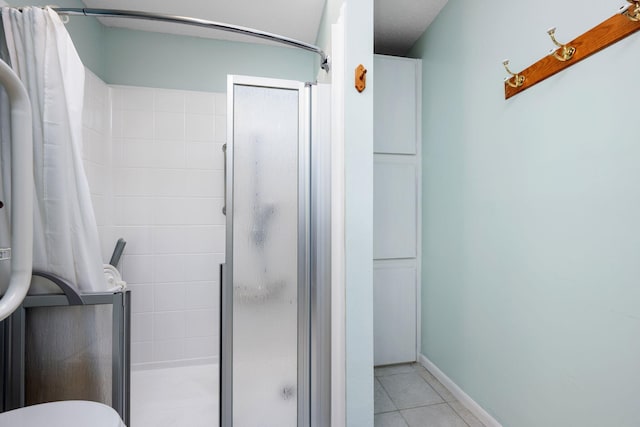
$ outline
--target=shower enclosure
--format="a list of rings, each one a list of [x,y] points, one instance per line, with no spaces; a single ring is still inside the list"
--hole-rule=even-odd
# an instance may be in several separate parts
[[[328,255],[329,239],[328,232],[328,204],[320,202],[329,190],[328,157],[328,145],[314,125],[318,123],[320,106],[325,103],[326,93],[323,88],[298,82],[246,77],[230,76],[228,82],[228,139],[226,149],[226,263],[223,269],[221,338],[221,427],[305,427],[327,425],[329,414],[329,375],[330,369]]]
[[[198,274],[183,276],[170,269],[193,272],[170,256],[154,236],[150,245],[142,228],[199,225],[219,220],[210,210],[220,195],[215,191],[196,191],[206,203],[188,205],[179,184],[166,194],[145,181],[149,171],[155,179],[157,169],[186,172],[192,169],[218,170],[199,157],[198,166],[173,164],[171,153],[187,154],[186,99],[195,94],[169,93],[159,89],[95,86],[92,96],[100,97],[99,110],[118,120],[106,120],[114,129],[99,129],[100,144],[121,144],[120,156],[95,156],[109,158],[109,168],[136,170],[117,186],[117,196],[109,191],[97,195],[122,201],[120,219],[102,225],[127,228],[141,244],[128,265],[135,301],[143,301],[133,314],[137,344],[138,365],[147,365],[136,372],[138,389],[137,412],[133,427],[186,425],[215,427],[218,408],[222,427],[240,426],[263,427],[274,426],[325,427],[330,424],[330,289],[330,205],[328,87],[296,82],[232,76],[229,81],[229,129],[225,200],[228,211],[225,278],[222,282],[220,388],[214,387],[216,351],[207,338],[214,338],[215,323],[208,316],[216,302],[185,301],[187,292],[174,284],[198,282],[198,292],[216,284],[206,267],[216,265],[219,258],[198,258]],[[195,18],[136,11],[77,8],[46,8],[44,12],[58,23],[50,28],[65,29],[53,14],[138,19],[227,31],[263,39],[318,54],[320,68],[329,72],[329,58],[319,47],[264,31]],[[125,156],[125,148],[139,148],[149,142],[140,142],[137,126],[124,126],[135,110],[136,119],[153,131],[142,140],[157,140],[159,117],[180,113],[185,124],[181,136],[167,150],[152,156]],[[17,329],[26,329],[25,339],[6,355],[31,354],[33,362],[42,362],[30,349],[31,330],[48,331],[50,324],[31,298],[16,316],[23,316],[25,311],[36,313],[39,322],[13,322]],[[101,340],[101,348],[123,348],[129,334],[104,323],[107,340]],[[157,201],[171,198],[178,201],[164,218],[158,219]],[[40,382],[30,382],[26,390],[52,392],[59,398],[48,378]],[[68,72],[60,76],[72,82],[73,94],[79,97],[81,85]],[[126,105],[121,95],[136,93],[130,99],[145,99],[144,105]],[[194,141],[220,143],[217,134],[209,138],[210,126],[205,137],[197,136]],[[55,57],[20,47],[15,51],[49,59]],[[17,380],[4,382],[22,384],[23,369],[8,369]],[[141,204],[150,214],[144,221],[133,217]],[[202,180],[213,187],[220,184],[217,173]],[[147,100],[148,93],[165,98],[161,106]],[[45,348],[62,343],[45,333]],[[112,384],[127,384],[129,378],[113,375]],[[11,9],[16,18],[33,8]],[[187,318],[187,310],[199,308],[198,316]],[[120,401],[122,396],[106,394],[105,400]],[[176,290],[175,295],[156,292],[158,288]],[[195,368],[191,377],[185,376],[183,368]],[[66,376],[54,368],[53,373],[64,382]],[[216,407],[217,399],[207,393],[219,393],[221,407]],[[68,305],[55,296],[54,305]],[[172,245],[171,254],[184,258]],[[70,40],[65,53],[75,51]],[[61,227],[63,236],[74,227]],[[61,166],[48,171],[68,171]],[[198,221],[188,215],[198,211]],[[77,280],[90,285],[97,280]],[[44,100],[56,106],[52,96]],[[54,140],[62,142],[70,139],[63,136]],[[0,258],[8,257],[8,251],[1,252]],[[198,328],[190,331],[187,321]],[[35,364],[34,373],[44,372]],[[183,212],[188,219],[176,219]],[[158,417],[145,419],[150,412]]]

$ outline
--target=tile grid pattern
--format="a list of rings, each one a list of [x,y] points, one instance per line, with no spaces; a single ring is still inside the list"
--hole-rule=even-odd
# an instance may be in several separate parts
[[[419,364],[413,363],[375,368],[375,427],[484,427],[482,423],[469,411],[429,372]]]
[[[113,217],[112,240],[122,237],[128,242],[121,266],[123,277],[132,288],[132,361],[134,366],[161,366],[168,363],[217,361],[219,318],[219,265],[224,262],[225,220],[221,212],[224,192],[222,145],[226,137],[226,94],[118,86],[112,86]]]
[[[111,200],[113,196],[112,192],[111,135],[111,103],[109,87],[89,70],[85,68],[84,106],[83,104],[82,133],[83,139],[82,156],[83,164],[89,185],[91,197],[101,242],[101,249],[103,257],[103,262],[108,262],[115,244],[111,239],[111,231],[113,216]]]

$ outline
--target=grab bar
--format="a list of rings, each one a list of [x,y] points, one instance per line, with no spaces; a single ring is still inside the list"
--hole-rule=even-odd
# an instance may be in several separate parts
[[[32,119],[31,106],[27,92],[21,81],[8,64],[0,59],[0,84],[5,87],[11,107],[11,246],[11,273],[8,287],[4,295],[0,300],[0,320],[3,320],[19,307],[27,294],[31,280],[33,256],[33,158]]]
[[[226,211],[227,191],[227,145],[226,143],[222,145],[222,147],[224,162],[224,198],[222,210],[223,215],[227,216],[226,215]]]
[[[112,256],[110,260],[109,264],[117,268],[126,245],[126,241],[122,238],[119,238],[114,249]]]

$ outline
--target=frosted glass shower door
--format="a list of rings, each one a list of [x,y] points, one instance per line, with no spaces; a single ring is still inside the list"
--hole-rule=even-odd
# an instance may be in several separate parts
[[[227,254],[225,279],[223,295],[223,328],[230,326],[232,332],[226,343],[224,337],[222,359],[223,395],[230,389],[231,401],[226,403],[223,396],[222,427],[244,427],[304,427],[308,409],[306,402],[308,346],[308,263],[307,238],[308,136],[305,114],[305,86],[300,83],[251,78],[230,77],[228,93],[229,101],[229,138],[227,146]],[[225,314],[230,321],[224,322]]]

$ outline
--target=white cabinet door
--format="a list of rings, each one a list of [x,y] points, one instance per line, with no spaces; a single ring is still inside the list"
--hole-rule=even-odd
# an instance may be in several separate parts
[[[374,259],[398,259],[415,258],[417,254],[417,173],[415,162],[410,156],[398,156],[376,155],[374,162],[374,212],[373,216],[374,230],[373,238],[374,248]]]
[[[416,361],[416,270],[411,264],[400,265],[396,262],[383,265],[379,264],[374,267],[374,362],[376,366]]]
[[[374,104],[374,153],[380,153],[417,154],[417,98],[422,95],[416,91],[417,68],[418,60],[376,55],[374,59],[375,81]]]
[[[418,341],[419,297],[418,277],[420,270],[420,207],[421,151],[419,142],[420,128],[421,71],[420,60],[375,55],[374,59],[375,73],[374,116],[374,191],[373,236],[374,278],[374,365],[383,365],[416,361]]]

